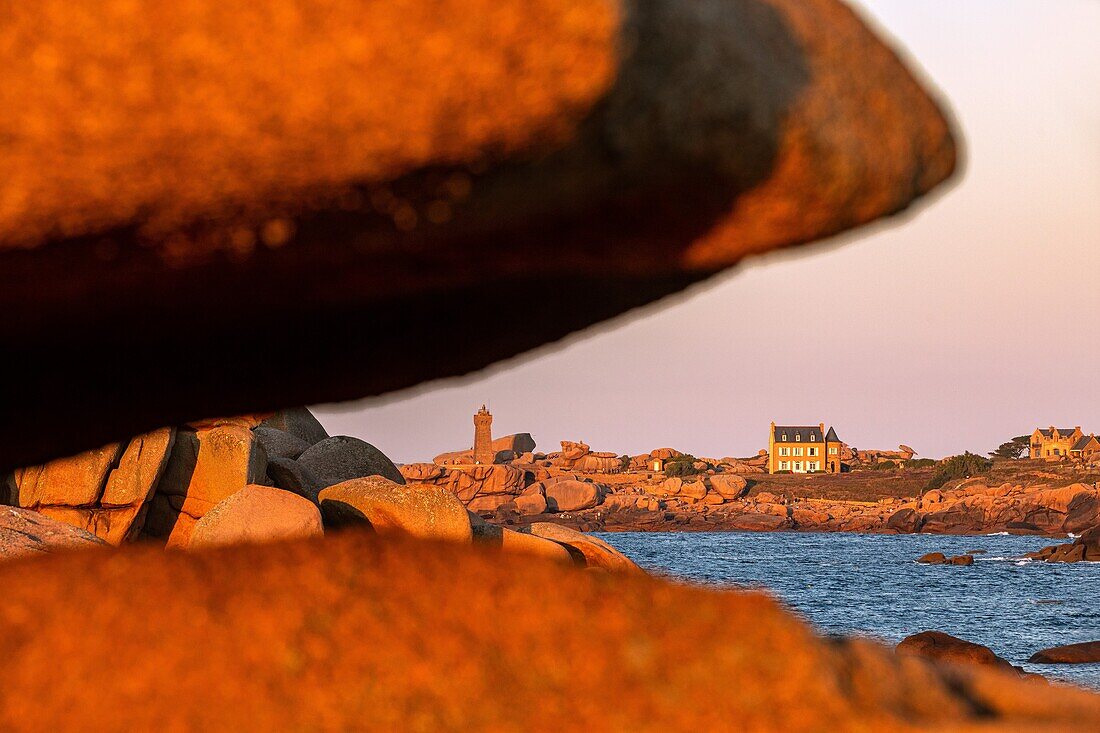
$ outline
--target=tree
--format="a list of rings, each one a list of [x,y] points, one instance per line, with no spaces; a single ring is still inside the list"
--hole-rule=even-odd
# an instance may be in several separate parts
[[[1001,444],[996,450],[989,452],[989,456],[1011,459],[1019,459],[1023,452],[1029,448],[1030,442],[1030,436],[1025,435],[1016,437],[1009,441]]]
[[[690,454],[683,454],[666,460],[665,465],[665,475],[669,477],[681,477],[693,475],[702,472],[693,465],[699,460]]]
[[[947,458],[939,462],[926,488],[931,489],[938,489],[951,480],[961,478],[968,478],[976,474],[988,472],[992,466],[992,461],[981,456],[968,452]]]

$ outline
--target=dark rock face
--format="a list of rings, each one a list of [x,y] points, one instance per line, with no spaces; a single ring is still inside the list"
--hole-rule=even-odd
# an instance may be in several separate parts
[[[267,473],[276,487],[302,496],[316,503],[319,502],[318,494],[321,488],[318,480],[310,471],[297,461],[288,458],[277,457],[268,460]]]
[[[281,431],[297,438],[308,446],[316,444],[329,437],[324,428],[312,413],[306,407],[300,407],[280,410],[262,422],[256,430],[272,428]],[[287,455],[284,457],[298,458],[294,455]]]
[[[262,425],[253,429],[253,433],[264,448],[269,459],[280,458],[295,460],[312,445],[312,444],[290,433],[274,428]]]
[[[103,540],[88,531],[54,519],[33,510],[4,506],[0,508],[0,560],[8,560],[23,557],[30,557],[71,550],[106,546]]]
[[[53,7],[36,6],[5,24],[0,56],[6,79],[0,98],[0,295],[2,356],[21,365],[20,383],[0,388],[0,469],[38,463],[153,429],[200,418],[363,397],[475,370],[680,290],[734,264],[748,254],[820,239],[900,211],[951,175],[956,153],[947,120],[894,53],[836,0],[718,0],[572,4],[501,1],[481,20],[462,0],[441,0],[430,13],[408,15],[404,7],[352,0],[325,8],[324,22],[292,24],[272,34],[246,12],[219,7],[218,23],[173,16],[159,4],[141,4],[119,17],[93,13],[53,24]],[[432,336],[484,320],[493,324],[473,345],[440,349]],[[178,65],[178,44],[224,49]],[[309,348],[284,348],[256,369],[257,344],[292,344]],[[58,55],[42,65],[23,52],[26,38]],[[67,85],[51,83],[52,68],[72,69]],[[399,39],[370,29],[404,27]],[[103,53],[126,63],[96,64]],[[157,78],[154,89],[132,81]]]
[[[372,445],[356,438],[345,436],[336,436],[322,441],[311,447],[300,455],[297,462],[315,478],[319,490],[354,479],[377,475],[399,484],[404,484],[405,480],[394,464],[380,451]]]

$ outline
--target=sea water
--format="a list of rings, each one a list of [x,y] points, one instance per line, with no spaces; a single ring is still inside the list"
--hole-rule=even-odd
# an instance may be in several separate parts
[[[1051,678],[1100,689],[1100,665],[1039,665],[1026,662],[1033,652],[1047,647],[1100,639],[1100,563],[1050,563],[1022,560],[1023,554],[1057,542],[1048,538],[1015,536],[869,535],[834,533],[669,532],[665,533],[601,533],[600,536],[646,569],[696,583],[768,589],[823,633],[869,636],[892,644],[911,634],[934,629],[987,646],[1012,663]],[[921,565],[915,560],[926,552],[961,553],[981,549],[972,566]]]

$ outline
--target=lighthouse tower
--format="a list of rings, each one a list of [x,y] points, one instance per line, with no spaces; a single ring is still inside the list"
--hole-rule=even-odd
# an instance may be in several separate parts
[[[484,404],[473,418],[475,428],[473,450],[474,464],[493,465],[495,456],[492,446],[492,435],[491,430],[492,416]]]

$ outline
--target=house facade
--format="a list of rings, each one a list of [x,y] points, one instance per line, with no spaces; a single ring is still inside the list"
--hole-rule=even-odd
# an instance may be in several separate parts
[[[769,473],[785,472],[798,473],[811,473],[816,472],[839,473],[844,469],[841,458],[843,444],[831,426],[826,432],[824,423],[814,426],[778,426],[772,421],[769,433],[768,463]]]
[[[1091,461],[1095,456],[1100,455],[1100,440],[1093,433],[1082,437],[1070,448],[1069,455],[1072,460]]]
[[[1057,428],[1051,425],[1048,429],[1036,428],[1031,437],[1029,449],[1029,457],[1053,461],[1062,460],[1070,456],[1075,445],[1085,437],[1080,427],[1068,428]]]

